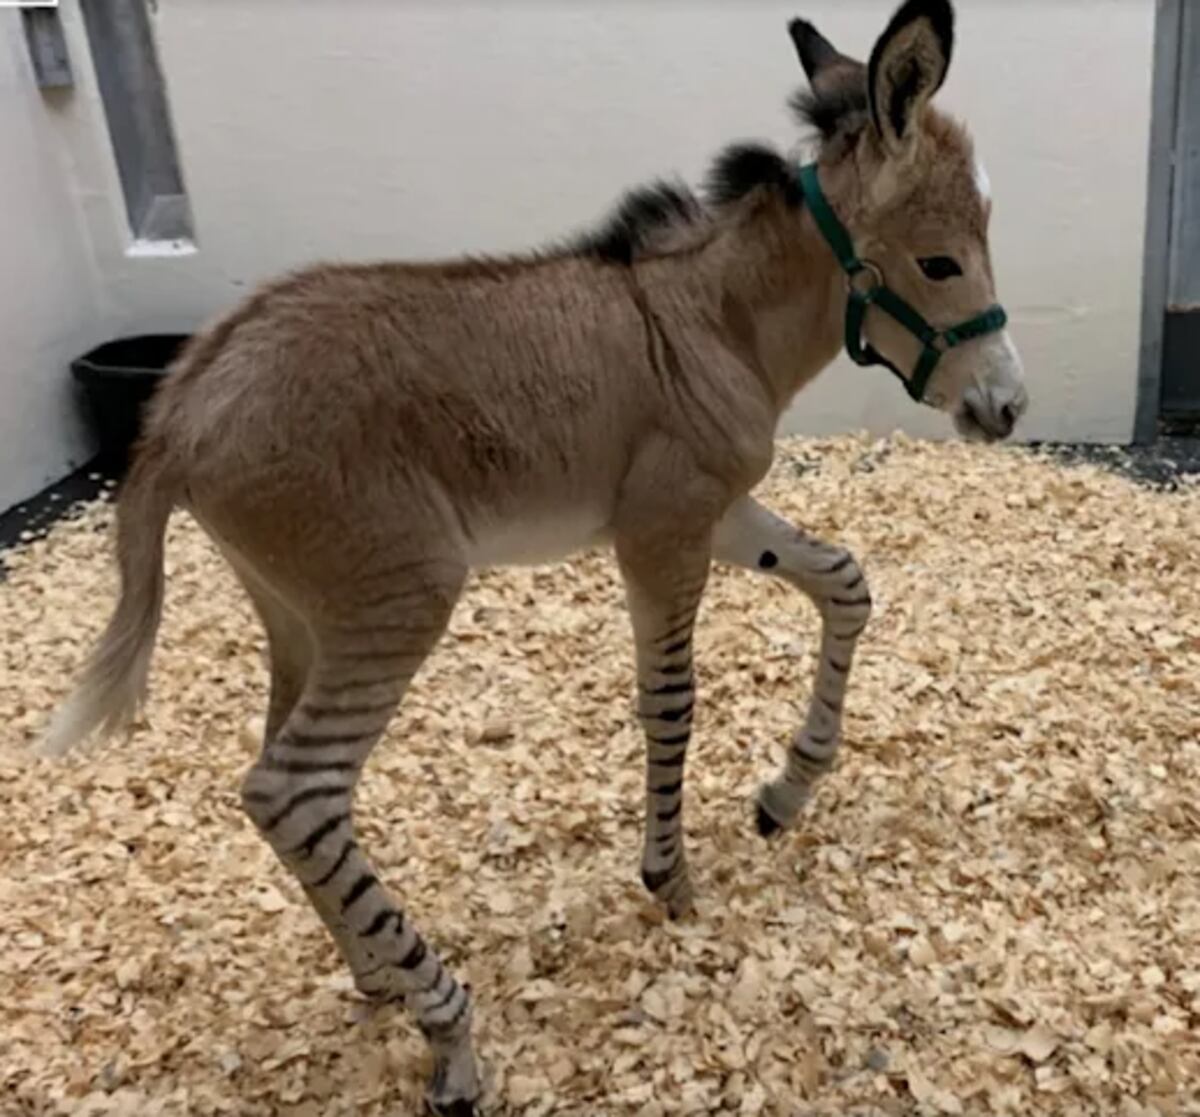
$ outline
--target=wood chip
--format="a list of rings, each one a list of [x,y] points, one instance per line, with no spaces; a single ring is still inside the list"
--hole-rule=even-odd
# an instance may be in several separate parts
[[[1200,487],[1155,492],[1089,466],[1065,467],[1023,449],[851,438],[785,441],[760,496],[783,515],[856,551],[878,604],[853,666],[842,756],[793,833],[764,845],[745,805],[759,781],[773,772],[803,713],[818,636],[812,606],[782,583],[718,567],[697,628],[699,703],[685,814],[699,913],[669,923],[637,882],[644,775],[624,593],[610,557],[590,554],[554,567],[479,573],[368,767],[357,798],[360,840],[410,915],[477,995],[475,1031],[497,1117],[760,1114],[1182,1117],[1200,1108]],[[171,520],[165,610],[146,713],[130,734],[55,765],[26,753],[109,614],[115,591],[109,503],[97,502],[7,555],[0,590],[0,1036],[0,1111],[40,1116],[374,1117],[419,1111],[429,1056],[404,1015],[362,1002],[315,913],[240,811],[238,784],[260,741],[267,694],[261,631],[228,569],[186,514]]]
[[[1036,1063],[1042,1063],[1051,1056],[1060,1044],[1058,1038],[1046,1025],[1038,1024],[1031,1028],[1022,1035],[1018,1045],[1020,1050],[1032,1061]]]

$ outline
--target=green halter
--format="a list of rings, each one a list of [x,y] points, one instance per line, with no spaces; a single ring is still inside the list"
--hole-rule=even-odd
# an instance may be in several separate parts
[[[884,284],[882,273],[878,266],[857,256],[850,235],[835,215],[820,186],[816,163],[799,167],[799,185],[809,209],[826,241],[846,274],[848,298],[845,320],[845,346],[851,359],[861,366],[884,365],[903,381],[910,398],[922,401],[928,381],[943,353],[959,344],[1003,328],[1008,319],[999,303],[970,319],[944,330],[937,330],[903,299]],[[911,377],[906,377],[893,363],[863,340],[863,321],[868,307],[873,303],[916,337],[923,347]],[[867,276],[868,285],[860,285],[859,278]]]

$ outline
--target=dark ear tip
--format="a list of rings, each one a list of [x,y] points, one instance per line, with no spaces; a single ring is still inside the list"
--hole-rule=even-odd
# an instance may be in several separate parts
[[[955,26],[955,10],[951,0],[909,0],[908,6],[914,9],[914,18],[926,17],[941,41],[948,61],[953,49]]]
[[[802,51],[816,49],[835,53],[832,45],[811,21],[801,18],[795,18],[788,23],[788,31],[797,49]]]
[[[953,49],[955,14],[951,0],[906,0],[895,12],[874,48],[868,65],[869,73],[868,79],[870,87],[874,85],[874,75],[879,59],[888,43],[897,32],[916,20],[926,19],[941,42],[947,65]]]
[[[801,18],[795,18],[788,23],[788,30],[806,74],[811,80],[817,71],[837,57],[837,52],[830,42],[820,33],[812,23]]]
[[[905,23],[912,19],[924,17],[929,19],[939,33],[945,36],[952,34],[955,20],[955,10],[951,0],[907,0],[896,13],[896,23]]]
[[[953,18],[954,10],[952,0],[905,0],[898,10],[906,11],[913,17],[923,15],[934,17]]]
[[[801,42],[817,30],[810,21],[797,17],[789,21],[788,26],[789,34],[794,42],[799,46]]]
[[[929,0],[929,15],[932,22],[944,34],[952,34],[955,21],[955,10],[951,0]]]

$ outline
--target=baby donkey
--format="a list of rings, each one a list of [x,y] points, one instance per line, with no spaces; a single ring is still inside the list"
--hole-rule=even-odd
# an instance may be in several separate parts
[[[414,675],[441,635],[472,568],[546,560],[601,542],[612,544],[628,594],[647,753],[643,881],[676,917],[693,899],[680,821],[694,698],[692,627],[713,561],[759,570],[794,585],[816,603],[823,628],[811,702],[780,771],[757,795],[757,825],[764,836],[791,824],[834,758],[852,656],[871,609],[867,584],[852,554],[782,521],[748,495],[769,469],[777,423],[797,392],[845,347],[856,362],[887,366],[913,397],[949,412],[965,436],[1006,437],[1027,405],[1019,361],[995,302],[987,230],[992,199],[965,129],[929,105],[950,64],[954,16],[948,0],[908,0],[892,17],[865,65],[844,56],[802,19],[789,29],[810,84],[792,103],[818,140],[815,162],[802,167],[763,145],[735,145],[715,160],[705,199],[663,183],[631,194],[603,229],[559,249],[513,259],[312,267],[263,286],[192,340],[156,396],[116,514],[121,599],[77,689],[52,722],[43,748],[58,755],[96,730],[113,731],[134,713],[143,693],[164,596],[164,530],[173,508],[187,509],[222,550],[251,597],[268,635],[271,692],[262,753],[243,782],[244,809],[311,900],[366,995],[405,1002],[432,1046],[431,1110],[460,1116],[475,1113],[481,1086],[471,1039],[471,999],[377,876],[355,836],[352,801],[359,774]]]

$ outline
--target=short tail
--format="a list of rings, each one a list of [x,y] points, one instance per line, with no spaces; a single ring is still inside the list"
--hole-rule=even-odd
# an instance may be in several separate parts
[[[36,751],[43,756],[60,757],[98,731],[105,737],[132,721],[144,697],[152,652],[161,616],[164,586],[164,539],[167,522],[175,502],[176,488],[167,475],[161,450],[152,444],[141,448],[117,502],[117,555],[121,584],[118,606],[86,666],[78,684],[54,716]]]

